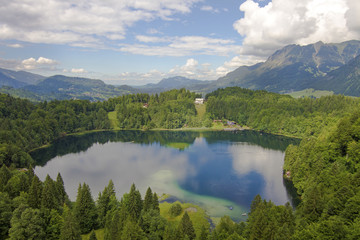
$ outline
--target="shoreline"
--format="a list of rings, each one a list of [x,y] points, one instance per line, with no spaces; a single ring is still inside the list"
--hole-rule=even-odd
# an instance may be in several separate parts
[[[286,137],[298,139],[302,139],[301,137],[289,135],[278,133],[269,132],[253,129],[247,126],[230,128],[226,128],[225,126],[220,126],[222,127],[191,127],[172,129],[161,128],[145,129],[113,129],[115,128],[107,129],[102,129],[88,130],[74,133],[64,134],[55,139],[50,143],[41,146],[30,150],[29,149],[28,153],[51,146],[53,142],[59,139],[69,136],[79,136],[88,134],[96,132],[117,131],[171,131],[175,131],[173,132],[182,131],[191,131],[198,132],[215,131],[213,132],[220,131],[234,132],[241,131],[254,131],[260,133],[270,134],[273,135]]]

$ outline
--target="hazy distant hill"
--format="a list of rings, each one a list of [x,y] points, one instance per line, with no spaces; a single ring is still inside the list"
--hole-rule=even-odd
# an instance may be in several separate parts
[[[78,99],[86,99],[94,101],[107,99],[111,97],[115,97],[123,94],[132,93],[136,92],[136,90],[128,86],[121,86],[117,87],[110,85],[105,84],[104,81],[85,78],[69,77],[61,75],[58,75],[47,78],[35,85],[29,85],[22,88],[40,95],[56,96],[57,99],[67,99],[71,98]]]
[[[150,84],[134,87],[138,89],[139,89],[143,92],[150,93],[160,92],[172,89],[176,89],[185,88],[194,90],[199,89],[201,89],[209,85],[209,84],[214,81],[204,81],[192,79],[187,78],[179,76],[168,78],[163,79],[158,83],[154,84]]]
[[[28,72],[22,71],[14,71],[0,68],[0,87],[3,86],[8,86],[16,88],[22,87],[31,84],[35,84],[44,79],[45,79],[45,77],[40,75],[34,74]]]
[[[139,91],[127,85],[117,87],[105,84],[104,81],[85,78],[70,77],[59,75],[49,77],[38,80],[33,84],[28,85],[20,84],[15,86],[7,84],[0,89],[0,92],[7,93],[14,96],[30,99],[34,101],[60,99],[58,100],[67,99],[85,99],[93,101],[104,100],[109,98],[131,93],[135,93]],[[23,83],[16,80],[14,80],[20,83]]]
[[[353,40],[341,43],[335,43],[325,44],[321,42],[304,46],[294,45],[287,46],[277,51],[268,58],[266,62],[261,63],[251,66],[242,66],[218,80],[206,88],[205,91],[212,91],[219,87],[236,86],[253,89],[263,89],[275,92],[284,92],[296,90],[302,90],[308,88],[314,87],[316,81],[321,80],[330,72],[343,66],[360,54],[360,41]],[[331,90],[335,90],[324,85],[322,89]]]

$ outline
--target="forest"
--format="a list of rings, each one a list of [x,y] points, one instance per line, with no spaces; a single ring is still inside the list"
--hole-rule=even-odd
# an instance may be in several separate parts
[[[33,103],[27,100],[17,99],[4,94],[0,95],[0,239],[82,239],[97,239],[99,229],[103,229],[103,239],[360,239],[360,142],[360,116],[358,99],[339,95],[323,97],[316,99],[311,98],[295,99],[285,95],[233,87],[218,90],[206,95],[206,112],[204,118],[198,118],[193,99],[200,96],[184,89],[165,92],[158,95],[138,94],[127,95],[100,102],[91,102],[83,100],[70,100]],[[129,192],[117,199],[112,181],[105,187],[96,200],[92,198],[90,187],[85,183],[79,185],[76,201],[71,203],[66,193],[60,173],[55,181],[48,176],[42,183],[31,168],[37,164],[28,154],[32,150],[49,144],[65,135],[87,131],[111,129],[108,113],[115,111],[120,129],[173,129],[187,127],[211,126],[214,120],[230,120],[255,130],[301,138],[300,144],[290,145],[286,150],[284,166],[284,178],[293,183],[301,200],[299,205],[295,210],[288,204],[279,207],[257,195],[254,199],[246,222],[235,223],[228,217],[224,216],[214,228],[210,228],[206,220],[201,227],[194,220],[194,216],[174,203],[169,213],[178,215],[178,221],[171,221],[161,213],[157,195],[149,188],[143,200],[139,191],[132,185]],[[97,229],[97,237],[93,231]]]

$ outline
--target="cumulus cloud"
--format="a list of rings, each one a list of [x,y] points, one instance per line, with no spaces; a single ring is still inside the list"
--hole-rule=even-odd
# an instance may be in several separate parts
[[[240,7],[240,11],[244,12],[244,17],[235,22],[233,26],[244,39],[242,53],[245,54],[261,56],[267,56],[277,49],[289,44],[295,43],[304,45],[319,41],[330,42],[341,42],[359,37],[360,27],[358,16],[360,6],[358,0],[274,0],[263,7],[252,0],[246,0]]]
[[[356,0],[347,0],[348,8],[347,12],[345,13],[346,23],[348,28],[352,31],[356,32],[358,37],[360,37],[360,23],[359,19],[360,7],[360,1]]]
[[[54,69],[54,66],[58,64],[55,60],[50,59],[42,57],[37,58],[39,59],[31,58],[29,58],[22,61],[21,63],[22,64],[18,66],[18,69],[30,70],[39,69],[43,69],[45,68],[50,69]]]
[[[124,44],[120,45],[119,51],[150,56],[188,56],[196,54],[205,55],[209,55],[226,56],[232,54],[241,50],[241,45],[236,45],[233,40],[214,38],[199,36],[166,37],[147,36],[141,35],[136,36],[137,41],[142,42],[139,44]],[[152,45],[148,43],[164,43],[161,45]]]
[[[150,1],[146,0],[126,0],[112,1],[94,0],[71,2],[73,1],[53,0],[38,0],[35,2],[24,0],[14,0],[10,1],[3,1],[0,10],[0,40],[15,39],[23,41],[38,43],[75,44],[78,46],[91,43],[99,46],[104,39],[113,40],[118,40],[124,38],[127,28],[140,21],[150,21],[155,19],[159,19],[171,20],[171,16],[177,13],[189,13],[193,4],[202,0],[154,0]]]
[[[256,56],[242,55],[244,56],[237,56],[233,57],[230,61],[226,61],[224,64],[216,69],[216,75],[220,77],[225,75],[230,72],[241,66],[248,66],[253,65],[259,62],[264,61],[265,61],[265,58]]]
[[[184,65],[180,66],[176,66],[170,70],[167,74],[168,77],[177,76],[184,76],[184,77],[196,79],[201,80],[213,80],[215,76],[215,71],[211,68],[211,64],[207,63],[199,64],[199,62],[193,58],[189,58]]]

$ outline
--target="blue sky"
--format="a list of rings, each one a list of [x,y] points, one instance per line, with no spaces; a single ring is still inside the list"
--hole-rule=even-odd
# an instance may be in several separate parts
[[[119,85],[123,84],[138,85],[159,81],[164,78],[178,75],[201,80],[214,80],[242,65],[250,65],[264,60],[277,49],[289,44],[310,44],[318,41],[329,42],[338,42],[354,39],[360,39],[360,22],[357,15],[360,11],[360,1],[356,0],[182,0],[41,0],[34,1],[19,0],[3,1],[0,10],[0,67],[15,70],[23,70],[48,76],[58,74],[101,79],[108,83]]]

